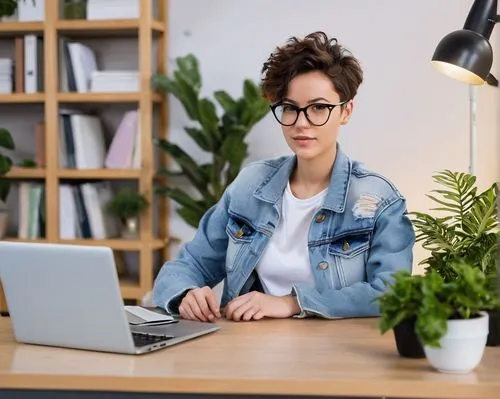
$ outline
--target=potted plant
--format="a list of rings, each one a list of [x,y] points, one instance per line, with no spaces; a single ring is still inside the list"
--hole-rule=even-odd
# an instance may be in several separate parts
[[[415,332],[415,328],[416,316],[423,300],[423,292],[422,288],[424,276],[420,275],[412,275],[406,271],[399,271],[393,275],[394,280],[391,285],[389,290],[377,298],[380,306],[381,315],[380,324],[380,329],[383,334],[391,330],[393,331],[397,350],[400,356],[410,358],[424,358],[425,354],[422,346]]]
[[[10,171],[13,163],[10,157],[0,152],[0,238],[3,238],[6,232],[8,220],[8,214],[5,203],[10,191],[10,181],[2,177]],[[12,137],[9,131],[3,128],[0,128],[0,148],[8,150],[13,150],[15,147]]]
[[[417,233],[416,242],[422,242],[423,248],[430,251],[430,256],[419,263],[427,265],[426,271],[434,270],[446,281],[454,281],[457,272],[451,266],[456,259],[463,259],[486,274],[492,291],[496,291],[496,259],[499,240],[497,208],[497,187],[496,182],[480,193],[476,185],[476,177],[466,173],[445,170],[433,176],[433,180],[441,187],[432,191],[428,196],[438,207],[431,209],[440,213],[435,216],[420,212],[412,212],[413,217],[412,221]],[[500,315],[498,310],[490,312],[490,321],[488,341],[488,345],[493,346],[500,345]]]
[[[130,188],[122,188],[107,204],[107,210],[112,214],[119,218],[124,224],[124,228],[122,231],[122,238],[134,239],[137,238],[139,231],[139,216],[149,205],[147,199],[140,193]]]
[[[488,277],[476,266],[464,260],[456,259],[447,266],[457,275],[454,279],[447,280],[435,270],[431,269],[423,275],[412,275],[406,271],[395,275],[395,281],[387,291],[379,298],[382,315],[380,322],[380,329],[383,334],[405,320],[414,318],[414,331],[423,348],[426,358],[433,367],[439,371],[449,373],[467,373],[473,370],[481,361],[487,341],[489,315],[487,310],[498,309],[498,298],[491,289]],[[413,292],[410,296],[399,290],[404,287],[411,287]],[[395,297],[400,295],[405,295],[396,306]]]
[[[203,214],[219,200],[227,186],[232,182],[239,172],[247,153],[246,137],[256,123],[266,116],[270,109],[267,101],[263,98],[257,85],[247,78],[243,83],[243,96],[235,100],[225,91],[215,91],[214,97],[218,104],[207,98],[201,98],[200,93],[202,83],[197,58],[191,54],[176,59],[177,68],[171,77],[160,74],[153,77],[152,85],[161,92],[171,94],[181,102],[189,119],[196,123],[183,129],[200,148],[210,154],[211,162],[200,164],[184,150],[169,140],[161,139],[155,140],[155,144],[169,155],[181,169],[179,173],[162,167],[157,174],[168,176],[185,176],[197,192],[194,196],[171,184],[156,187],[155,193],[167,195],[180,205],[177,212],[190,226],[197,227]],[[217,112],[217,104],[224,111],[220,116]]]

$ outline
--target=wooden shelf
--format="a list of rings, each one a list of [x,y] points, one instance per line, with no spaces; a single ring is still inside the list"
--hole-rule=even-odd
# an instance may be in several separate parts
[[[108,247],[114,250],[127,251],[139,251],[143,246],[142,241],[138,240],[118,239],[120,238],[100,240],[88,239],[76,239],[72,240],[60,239],[56,241],[43,239],[22,239],[15,237],[5,237],[4,241],[41,243],[48,243],[46,242],[55,243],[77,245],[102,246]],[[167,239],[153,239],[149,244],[145,244],[147,248],[153,250],[157,250],[161,249],[171,241],[174,242],[179,240],[176,238],[172,238],[171,240]]]
[[[71,37],[80,37],[113,36],[133,36],[138,34],[140,23],[140,19],[96,20],[85,20],[60,20],[56,22],[56,28],[59,33]],[[153,20],[151,24],[151,32],[154,34],[159,34],[165,32],[165,25],[160,21]]]
[[[130,179],[136,179],[140,178],[141,174],[141,170],[129,169],[60,169],[57,176],[61,179],[94,179],[98,180],[103,179],[123,180]]]
[[[3,93],[0,96],[0,103],[5,104],[10,104],[15,103],[17,104],[22,103],[26,104],[27,103],[43,103],[45,98],[44,93],[36,93],[32,94],[24,93],[11,93],[7,94]],[[3,23],[0,23],[0,27],[1,25]]]
[[[3,177],[13,179],[45,179],[45,169],[37,168],[29,168],[13,167],[8,174]]]
[[[157,131],[160,138],[168,138],[168,97],[155,92],[149,80],[152,72],[167,73],[167,13],[168,1],[141,0],[140,16],[135,19],[105,20],[59,20],[61,0],[44,0],[44,22],[0,22],[0,37],[13,38],[33,33],[43,37],[44,93],[16,93],[0,94],[0,104],[22,104],[16,108],[28,109],[25,104],[33,104],[43,110],[44,132],[44,167],[36,168],[15,167],[5,176],[13,181],[34,180],[44,184],[45,239],[23,240],[16,238],[8,238],[4,240],[49,243],[59,243],[94,246],[106,246],[115,251],[128,251],[137,253],[138,263],[138,281],[120,280],[123,298],[140,300],[153,285],[155,261],[158,252],[162,263],[170,258],[169,245],[180,240],[170,237],[168,225],[170,211],[168,199],[164,197],[156,199],[154,195],[154,183],[156,168],[169,165],[166,154],[159,153],[158,165],[154,165],[155,151],[152,132]],[[120,104],[137,108],[140,122],[140,144],[142,164],[140,169],[59,169],[60,122],[59,118],[61,108],[103,110]],[[97,240],[91,239],[60,240],[60,185],[73,180],[77,182],[105,180],[130,180],[135,182],[138,189],[153,206],[146,208],[141,216],[140,235],[136,240],[116,239]],[[137,68],[141,78],[136,92],[116,92],[106,93],[84,92],[59,92],[59,76],[61,69],[60,38],[71,39],[99,37],[99,39],[112,41],[124,37],[135,37],[137,52]],[[0,107],[4,110],[0,116],[2,120],[10,112],[10,107]],[[158,118],[153,118],[153,111],[158,111]],[[35,141],[35,128],[31,137]],[[151,15],[158,15],[157,19],[152,19]]]
[[[138,92],[127,92],[105,93],[96,93],[92,92],[82,93],[69,92],[67,93],[57,93],[57,100],[61,103],[122,103],[139,102],[141,94]],[[152,96],[154,102],[160,102],[160,96],[156,93]]]
[[[43,34],[44,28],[43,22],[37,22],[39,21],[31,22],[23,22],[11,21],[13,22],[6,21],[2,21],[0,24],[0,37],[12,37],[20,35],[36,33],[34,34]]]
[[[140,286],[138,282],[132,281],[126,278],[122,278],[124,279],[120,279],[120,286],[121,294],[124,299],[138,299],[142,297],[145,293],[145,292]]]

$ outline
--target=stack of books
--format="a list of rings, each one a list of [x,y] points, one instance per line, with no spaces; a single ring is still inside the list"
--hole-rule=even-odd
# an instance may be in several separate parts
[[[140,0],[87,0],[87,19],[90,20],[115,19],[135,19],[139,17],[140,4]]]
[[[6,58],[0,58],[0,93],[12,93],[13,83],[12,70],[13,72],[13,64],[12,59]]]
[[[137,71],[99,71],[97,70],[92,72],[91,76],[90,89],[91,92],[138,92],[140,87],[139,74]]]

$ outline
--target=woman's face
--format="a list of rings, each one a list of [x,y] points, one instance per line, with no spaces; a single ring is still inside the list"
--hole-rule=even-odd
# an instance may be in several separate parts
[[[282,122],[290,126],[282,126],[283,134],[288,145],[298,158],[307,159],[313,159],[322,155],[334,153],[340,125],[347,123],[352,111],[352,100],[347,102],[343,107],[339,106],[331,107],[340,103],[340,98],[329,78],[320,71],[312,71],[297,76],[290,81],[286,95],[276,113]],[[299,112],[297,119],[297,108],[307,107],[308,119],[304,112]]]

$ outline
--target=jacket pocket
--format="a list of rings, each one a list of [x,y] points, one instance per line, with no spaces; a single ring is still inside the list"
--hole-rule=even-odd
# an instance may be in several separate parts
[[[229,238],[226,256],[226,271],[232,271],[236,269],[242,258],[244,258],[244,253],[248,251],[249,247],[256,235],[256,230],[250,225],[244,221],[235,217],[230,217],[226,228],[226,232]]]
[[[346,235],[331,242],[328,249],[329,255],[335,258],[335,262],[339,276],[339,280],[342,287],[348,286],[358,282],[362,282],[366,281],[366,264],[368,252],[370,244],[370,232],[357,232]]]

